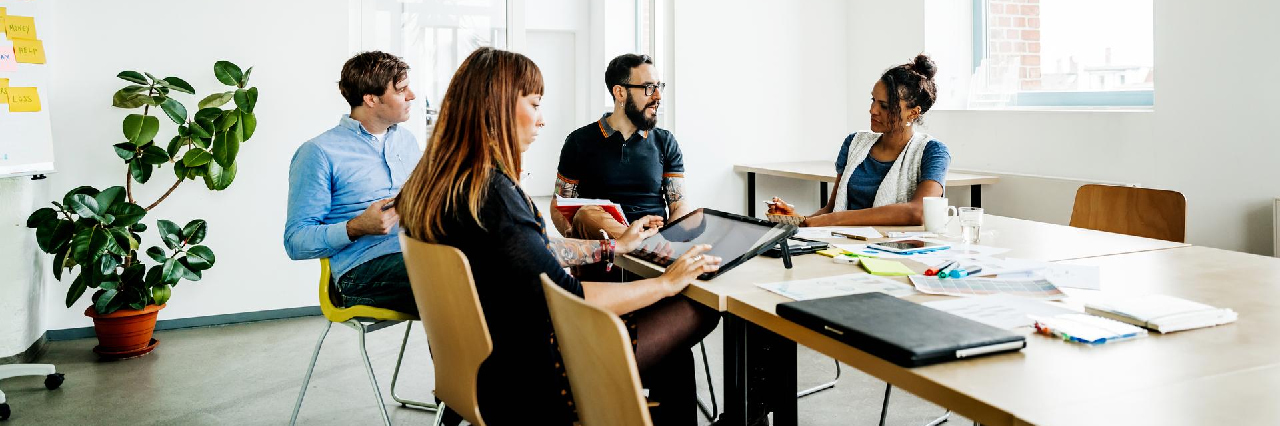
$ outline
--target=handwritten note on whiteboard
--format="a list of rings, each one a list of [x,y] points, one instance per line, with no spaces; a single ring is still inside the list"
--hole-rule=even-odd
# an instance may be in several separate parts
[[[34,18],[26,16],[21,16],[7,15],[5,19],[7,37],[11,40],[21,39],[32,40],[36,39],[36,27],[34,22]]]
[[[38,93],[36,87],[9,87],[9,110],[14,113],[23,112],[37,112],[41,111],[41,105]]]
[[[6,78],[0,78],[0,104],[8,104],[8,98],[9,80]]]
[[[13,47],[16,61],[20,63],[43,64],[46,62],[44,49],[42,41],[38,40],[13,40]]]
[[[0,44],[0,72],[12,72],[17,70],[17,64],[15,54],[12,45],[8,44]]]

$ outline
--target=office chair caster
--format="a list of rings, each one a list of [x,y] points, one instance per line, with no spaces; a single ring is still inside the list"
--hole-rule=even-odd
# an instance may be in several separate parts
[[[0,403],[0,421],[6,420],[10,417],[11,413],[11,409],[8,403]]]
[[[46,376],[44,383],[45,387],[49,390],[53,390],[58,388],[64,383],[65,379],[65,375],[61,373],[54,373]]]

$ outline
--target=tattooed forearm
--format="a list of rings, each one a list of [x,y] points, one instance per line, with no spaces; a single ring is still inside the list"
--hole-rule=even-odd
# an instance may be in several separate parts
[[[578,181],[569,179],[561,175],[557,174],[554,193],[560,197],[565,198],[574,198],[578,197],[578,192],[577,187]]]
[[[682,175],[669,174],[664,175],[663,182],[664,194],[669,205],[677,203],[684,200],[684,179]]]
[[[597,263],[605,259],[608,255],[607,251],[609,246],[602,240],[585,240],[562,238],[552,238],[550,248],[562,267],[576,266]]]

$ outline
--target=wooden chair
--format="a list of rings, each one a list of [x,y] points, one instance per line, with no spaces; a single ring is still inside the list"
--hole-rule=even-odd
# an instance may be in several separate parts
[[[652,422],[645,398],[642,392],[640,378],[627,331],[618,316],[590,304],[581,298],[564,290],[550,280],[545,273],[541,277],[545,297],[565,364],[580,422],[584,426],[649,426]]]
[[[406,327],[392,379],[391,392],[393,399],[403,405],[419,407],[433,412],[437,408],[435,404],[404,399],[396,394],[396,385],[412,323],[419,318],[415,315],[372,306],[358,305],[344,308],[334,305],[330,290],[330,266],[328,258],[320,258],[319,303],[323,316],[328,320],[316,345],[290,420],[290,425],[295,425],[319,354],[323,343],[333,324],[343,324],[358,332],[358,348],[371,383],[374,396],[384,425],[391,425],[384,401],[369,359],[365,342],[365,334],[405,322]]]
[[[1185,243],[1186,219],[1186,201],[1183,195],[1176,191],[1120,186],[1090,184],[1080,187],[1077,192],[1069,226]]]
[[[445,416],[446,406],[473,425],[481,426],[485,425],[478,408],[477,382],[480,365],[492,352],[493,346],[487,324],[482,312],[468,260],[462,252],[452,247],[423,242],[401,233],[399,237],[411,285],[429,343],[435,370],[435,395],[441,402],[435,424],[439,425]]]

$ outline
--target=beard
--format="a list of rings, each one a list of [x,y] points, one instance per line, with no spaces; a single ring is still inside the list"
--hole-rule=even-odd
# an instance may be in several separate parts
[[[651,118],[646,116],[643,108],[637,108],[632,95],[628,93],[624,108],[624,112],[627,117],[638,130],[647,131],[652,130],[656,125],[656,114]],[[657,100],[646,105],[645,108],[657,105]]]

